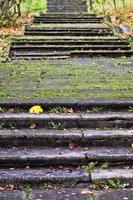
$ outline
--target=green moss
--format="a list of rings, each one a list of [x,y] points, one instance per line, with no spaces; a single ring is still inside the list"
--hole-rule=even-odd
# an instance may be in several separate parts
[[[34,61],[16,61],[5,63],[0,63],[0,98],[39,98],[76,98],[80,97],[89,98],[133,98],[133,83],[132,79],[133,75],[133,58],[120,58],[118,59],[104,58],[93,58],[85,60],[76,59],[68,60],[58,60],[52,61],[53,60]]]

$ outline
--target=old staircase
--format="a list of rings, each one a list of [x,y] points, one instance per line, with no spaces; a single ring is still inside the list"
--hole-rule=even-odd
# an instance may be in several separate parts
[[[11,46],[9,56],[13,59],[39,59],[52,57],[55,58],[85,57],[90,56],[128,56],[132,55],[133,51],[127,39],[122,38],[121,36],[115,35],[111,27],[107,26],[104,21],[104,17],[99,17],[93,14],[87,14],[87,7],[84,1],[74,0],[76,1],[68,0],[61,1],[54,0],[56,1],[50,0],[52,1],[48,1],[48,12],[34,17],[33,24],[26,26],[24,32],[24,36],[19,37],[11,41]],[[80,12],[78,11],[80,7]]]
[[[51,99],[38,99],[36,100],[0,100],[0,107],[1,108],[0,119],[0,184],[14,184],[16,190],[21,189],[20,184],[29,184],[36,188],[43,186],[43,192],[38,194],[39,188],[36,193],[28,192],[28,196],[20,199],[41,200],[68,200],[89,199],[89,193],[81,194],[80,189],[87,187],[93,184],[97,187],[102,188],[104,184],[116,184],[116,186],[124,186],[133,187],[133,181],[133,99],[92,100],[78,99],[73,100]],[[79,12],[79,4],[75,7],[74,0],[71,7],[69,0],[64,0],[62,4],[58,1],[48,1],[48,13],[35,16],[33,24],[25,27],[24,36],[19,37],[11,41],[10,54],[11,59],[24,59],[63,58],[97,56],[130,56],[133,52],[129,43],[126,39],[115,36],[111,28],[105,25],[103,17],[99,17],[85,13],[83,14],[87,9],[82,1],[79,3],[83,3],[82,13]],[[39,105],[43,108],[44,112],[40,114],[33,114],[29,113],[29,109],[35,105]],[[58,192],[49,195],[49,190],[44,190],[44,186],[51,189]],[[65,188],[65,193],[58,191],[58,188]],[[95,199],[93,195],[90,199]]]

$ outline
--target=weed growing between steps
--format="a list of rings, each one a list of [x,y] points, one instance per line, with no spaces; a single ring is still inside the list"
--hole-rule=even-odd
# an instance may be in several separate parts
[[[22,190],[26,193],[26,200],[29,200],[30,192],[31,194],[32,189],[30,185],[31,184],[25,184],[22,186]]]
[[[81,59],[63,60],[59,60],[29,61],[19,61],[15,60],[11,62],[0,63],[0,74],[1,78],[0,83],[0,98],[38,98],[74,98],[79,97],[86,98],[128,98],[133,97],[133,83],[132,79],[133,73],[133,58],[105,58],[99,57],[101,58]]]
[[[122,183],[121,181],[116,178],[113,178],[106,181],[102,181],[104,180],[100,181],[100,180],[92,185],[92,188],[95,190],[99,190],[106,189],[107,190],[112,188],[113,189],[123,189],[127,187],[128,185],[127,183],[127,185]]]
[[[108,169],[110,167],[111,163],[106,161],[106,162],[101,163],[95,162],[89,162],[85,167],[88,172],[90,172],[96,168],[97,167],[98,167],[102,169]]]
[[[33,113],[38,114],[42,113],[49,114],[58,114],[62,113],[66,114],[67,113],[71,114],[76,113],[110,113],[115,111],[115,109],[114,108],[110,108],[106,106],[105,107],[95,106],[82,107],[78,106],[78,107],[73,106],[69,106],[67,105],[66,107],[62,106],[49,106],[45,105],[41,106],[37,105],[30,107],[31,106],[24,107],[26,106],[19,106],[11,105],[13,106],[7,105],[9,106],[4,105],[6,106],[0,106],[0,113],[22,113],[20,112],[27,113]],[[128,105],[124,107],[119,107],[117,108],[117,112],[133,112],[133,107]]]

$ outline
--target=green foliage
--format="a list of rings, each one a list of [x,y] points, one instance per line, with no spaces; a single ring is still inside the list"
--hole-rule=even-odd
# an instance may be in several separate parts
[[[102,163],[100,167],[103,169],[108,169],[110,165],[110,163],[109,162],[106,162]]]
[[[24,0],[22,4],[22,10],[24,13],[29,12],[45,12],[46,10],[46,8],[47,0],[38,0],[40,1],[36,0]]]
[[[30,196],[31,190],[32,190],[30,185],[29,184],[25,184],[24,186],[23,184],[23,190],[26,194],[26,199],[28,200],[29,198],[29,194]]]
[[[51,113],[64,113],[64,109],[66,108],[63,107],[54,107],[56,108],[52,108],[48,111]]]
[[[133,7],[133,1],[131,0],[95,0],[92,2],[94,2],[93,6],[93,10],[94,14],[96,12],[102,14],[108,14],[108,12],[112,11],[110,10],[115,10],[117,13],[119,9],[122,8],[131,7],[129,8]]]
[[[91,162],[86,165],[86,169],[89,171],[93,170],[97,164],[97,162]]]
[[[1,106],[0,108],[0,113],[3,112],[4,112],[4,110]]]
[[[108,181],[108,185],[115,189],[120,189],[125,187],[123,186],[125,185],[121,184],[120,180],[116,179],[109,179]]]

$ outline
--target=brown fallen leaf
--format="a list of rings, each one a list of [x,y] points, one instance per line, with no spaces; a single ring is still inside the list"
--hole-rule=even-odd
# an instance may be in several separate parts
[[[66,113],[74,113],[74,112],[73,108],[65,108],[64,111]]]
[[[69,143],[69,149],[75,149],[77,146],[77,144],[73,143]]]
[[[29,128],[31,129],[35,129],[36,128],[36,124],[32,123],[34,124],[31,124]]]
[[[15,111],[15,109],[14,108],[10,108],[5,111],[8,113],[14,113]]]
[[[15,185],[14,184],[10,184],[5,186],[5,190],[14,190],[15,189]]]
[[[0,187],[0,191],[2,191],[6,189],[4,187]]]

